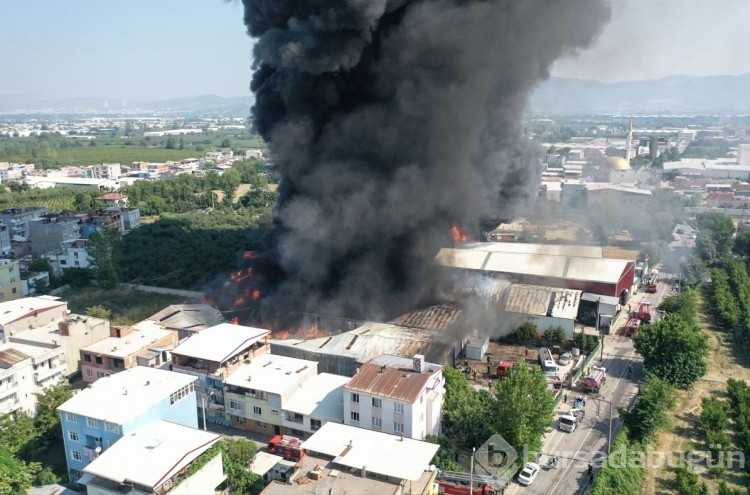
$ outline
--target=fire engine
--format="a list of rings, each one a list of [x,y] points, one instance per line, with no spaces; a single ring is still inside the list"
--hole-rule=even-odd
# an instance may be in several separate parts
[[[301,448],[301,441],[295,437],[284,435],[275,435],[269,442],[267,448],[268,453],[279,455],[288,460],[295,461],[301,461],[306,455],[305,450]]]
[[[438,493],[449,495],[496,495],[498,492],[499,480],[486,476],[476,474],[472,475],[465,473],[443,471],[439,474],[436,481],[438,485]],[[473,481],[473,493],[470,493],[470,485]]]
[[[625,332],[625,335],[629,337],[637,334],[641,323],[640,318],[634,317],[628,321]]]
[[[646,292],[651,293],[656,293],[658,289],[658,280],[659,280],[657,271],[653,271],[649,279],[646,284]]]
[[[511,368],[513,367],[513,363],[509,361],[500,361],[496,368],[496,375],[498,378],[502,378],[506,376],[510,373]]]
[[[651,324],[652,315],[651,311],[652,307],[650,302],[642,302],[639,307],[638,318],[642,323],[647,324]]]

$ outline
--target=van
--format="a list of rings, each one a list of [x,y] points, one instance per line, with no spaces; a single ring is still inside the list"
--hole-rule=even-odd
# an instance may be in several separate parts
[[[545,373],[545,375],[549,376],[558,375],[559,369],[556,364],[554,360],[545,360],[542,364],[542,368]]]
[[[576,430],[577,424],[578,422],[576,417],[570,414],[561,414],[559,417],[559,430],[572,433]]]

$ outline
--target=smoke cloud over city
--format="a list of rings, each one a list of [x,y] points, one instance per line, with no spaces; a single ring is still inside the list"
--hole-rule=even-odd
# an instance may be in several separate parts
[[[452,244],[451,227],[458,224],[469,233],[511,217],[535,196],[541,171],[539,156],[523,133],[521,121],[529,94],[557,58],[590,45],[610,16],[606,0],[556,1],[552,0],[243,0],[248,33],[256,39],[254,75],[250,86],[257,99],[252,116],[258,132],[269,144],[273,163],[281,176],[275,256],[285,276],[268,302],[272,309],[379,318],[386,317],[431,297],[434,276],[433,259],[438,249]]]

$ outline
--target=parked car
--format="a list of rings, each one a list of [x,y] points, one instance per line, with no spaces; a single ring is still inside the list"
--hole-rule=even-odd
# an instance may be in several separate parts
[[[572,358],[572,354],[570,352],[566,352],[562,354],[561,354],[558,360],[558,364],[561,366],[566,366],[571,363],[570,362]]]
[[[540,466],[537,464],[532,462],[528,462],[518,475],[517,478],[518,483],[525,486],[528,486],[533,483],[538,474],[540,470]]]

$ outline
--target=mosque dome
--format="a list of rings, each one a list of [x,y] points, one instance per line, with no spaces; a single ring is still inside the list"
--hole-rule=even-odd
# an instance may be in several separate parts
[[[616,171],[622,171],[631,170],[631,167],[627,160],[621,157],[611,157],[606,160],[607,165],[611,170]]]

